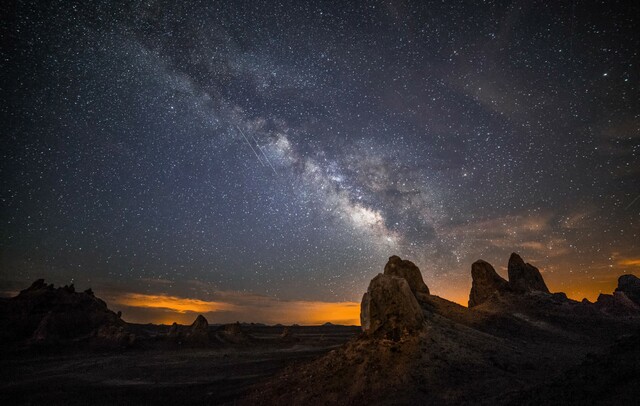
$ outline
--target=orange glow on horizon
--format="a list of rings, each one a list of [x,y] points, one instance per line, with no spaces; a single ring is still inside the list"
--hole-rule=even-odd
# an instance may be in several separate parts
[[[199,313],[204,313],[233,310],[237,307],[233,304],[221,302],[206,301],[195,299],[164,295],[152,295],[133,293],[126,293],[116,298],[116,303],[127,306],[136,307],[165,309],[180,313],[192,312]]]
[[[631,258],[629,259],[618,260],[618,265],[623,266],[640,266],[640,258]]]
[[[352,325],[360,325],[360,304],[355,302],[302,302],[293,302],[296,308],[292,313],[298,313],[297,317],[301,320],[301,324],[307,324],[311,325],[322,324],[327,322],[331,322],[335,324]]]
[[[256,296],[247,299],[241,295],[228,297],[233,302],[221,301],[212,301],[157,294],[124,293],[113,297],[113,303],[129,307],[123,311],[125,318],[128,322],[170,324],[176,322],[182,324],[190,324],[195,318],[197,314],[204,314],[210,323],[226,323],[238,321],[251,322],[259,322],[267,324],[287,324],[318,325],[328,322],[345,325],[359,325],[360,304],[355,302],[288,301],[281,301],[273,298]]]

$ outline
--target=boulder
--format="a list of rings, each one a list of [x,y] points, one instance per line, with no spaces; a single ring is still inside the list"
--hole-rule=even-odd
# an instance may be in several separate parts
[[[619,277],[618,282],[618,286],[614,291],[624,293],[626,297],[640,307],[640,279],[634,275],[630,274],[626,274]]]
[[[370,283],[369,287],[362,300],[360,313],[362,329],[370,336],[383,337],[398,340],[404,335],[418,331],[424,328],[424,316],[421,308],[406,279],[388,274],[378,274]]]
[[[394,255],[390,257],[384,269],[384,274],[387,275],[403,278],[407,281],[411,290],[418,300],[421,301],[425,295],[429,295],[430,292],[422,277],[420,269],[412,262],[408,260],[403,260],[399,257]]]
[[[491,264],[483,260],[478,260],[472,264],[471,275],[472,273],[472,287],[470,292],[468,305],[470,308],[482,304],[494,294],[504,292],[509,290],[509,283],[503,278],[499,276]]]
[[[510,286],[516,291],[522,292],[539,291],[549,293],[549,291],[538,269],[530,264],[524,262],[522,258],[516,253],[512,253],[508,263],[508,274]]]

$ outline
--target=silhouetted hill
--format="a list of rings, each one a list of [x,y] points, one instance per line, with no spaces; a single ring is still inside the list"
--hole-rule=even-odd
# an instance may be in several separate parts
[[[5,343],[26,343],[31,345],[48,346],[75,343],[88,343],[101,346],[128,346],[134,344],[135,336],[128,331],[126,323],[120,319],[120,315],[109,310],[105,302],[95,296],[90,288],[84,292],[76,292],[73,285],[56,288],[40,279],[36,281],[28,288],[20,292],[18,296],[0,301],[0,340]]]

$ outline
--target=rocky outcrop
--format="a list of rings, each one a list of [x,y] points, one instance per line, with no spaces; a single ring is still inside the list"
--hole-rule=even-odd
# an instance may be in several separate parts
[[[390,338],[396,340],[405,335],[421,330],[424,326],[424,315],[409,284],[406,279],[388,274],[378,274],[370,283],[369,288],[362,298],[360,319],[363,330],[371,336]]]
[[[115,336],[98,333],[106,330],[118,330],[125,334],[129,334],[126,330],[126,323],[119,318],[117,314],[108,309],[106,303],[93,295],[93,291],[76,292],[73,285],[56,288],[52,285],[46,284],[43,279],[39,279],[17,296],[3,302],[0,311],[0,336],[3,341],[18,342],[26,340],[32,344],[46,345],[68,343],[72,341],[91,341],[95,339],[106,344],[125,344],[135,339],[122,340],[118,337],[114,342],[109,340]]]
[[[390,257],[384,269],[384,274],[387,275],[403,278],[407,281],[411,290],[418,300],[420,301],[424,295],[429,295],[430,292],[422,277],[420,270],[414,263],[408,260],[403,260],[399,257],[394,255]]]
[[[190,326],[181,326],[176,323],[173,323],[169,331],[168,336],[170,340],[179,345],[196,346],[206,346],[211,343],[209,331],[209,326],[208,322],[204,316],[199,315]]]
[[[204,345],[209,343],[209,325],[207,319],[202,315],[198,315],[196,319],[188,329],[186,333],[186,340],[194,344],[200,344]]]
[[[618,285],[614,292],[621,292],[629,299],[637,305],[640,306],[640,279],[634,275],[630,274],[626,274],[619,277],[618,281]]]
[[[224,325],[216,332],[216,336],[221,342],[229,344],[241,344],[248,343],[252,341],[252,337],[243,331],[242,327],[239,322]]]
[[[601,312],[611,316],[636,317],[640,315],[640,306],[633,301],[622,291],[614,291],[613,294],[605,294],[601,293],[593,305],[595,308]]]
[[[481,304],[495,294],[501,292],[505,292],[510,290],[508,282],[500,276],[497,273],[491,264],[483,260],[478,260],[472,264],[472,287],[470,293],[468,305],[470,308]]]
[[[549,291],[538,269],[530,264],[524,262],[522,258],[516,253],[512,253],[509,259],[508,266],[508,271],[509,283],[512,288],[517,291],[522,292],[539,291],[549,293]]]

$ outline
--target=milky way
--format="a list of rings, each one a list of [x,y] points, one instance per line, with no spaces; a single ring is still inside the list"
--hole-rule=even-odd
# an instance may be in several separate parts
[[[336,302],[357,300],[391,254],[416,261],[433,293],[463,302],[470,286],[470,264],[480,257],[502,269],[513,250],[541,269],[552,290],[562,290],[577,298],[612,289],[619,274],[640,271],[640,45],[639,6],[623,2],[454,2],[250,2],[222,1],[181,2],[145,1],[118,7],[112,2],[20,2],[3,12],[3,107],[0,288],[11,292],[36,278],[118,291],[217,300],[224,291],[284,300]]]

